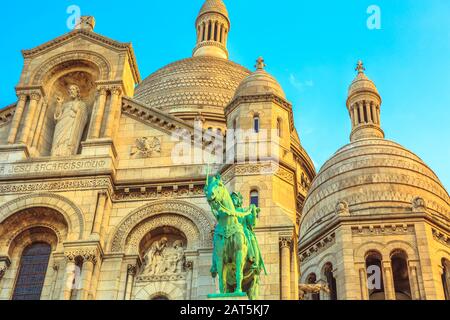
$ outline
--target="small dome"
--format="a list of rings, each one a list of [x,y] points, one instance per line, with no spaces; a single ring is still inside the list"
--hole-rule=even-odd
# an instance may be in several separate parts
[[[227,9],[223,1],[221,0],[206,0],[201,9],[198,15],[198,17],[199,17],[204,14],[209,13],[219,13],[223,15],[228,19],[229,17]]]
[[[350,85],[348,95],[349,97],[356,93],[361,92],[367,92],[367,91],[375,93],[377,95],[379,95],[379,93],[376,86],[373,81],[368,78],[364,73],[365,69],[361,60],[360,62],[359,60],[356,70],[358,73],[356,77]]]
[[[380,216],[398,213],[407,214],[413,211],[416,203],[422,203],[437,220],[444,220],[449,218],[450,210],[450,199],[447,192],[433,171],[417,156],[397,143],[379,138],[372,138],[359,140],[349,144],[338,150],[332,158],[325,163],[313,182],[304,205],[300,232],[301,236],[300,241],[304,243],[318,232],[322,231],[334,222],[338,215],[359,216]]]
[[[263,58],[258,58],[256,68],[257,70],[245,78],[240,84],[235,93],[235,97],[244,96],[248,96],[268,94],[272,94],[276,95],[285,99],[286,97],[284,92],[282,88],[276,79],[264,70],[265,65]]]

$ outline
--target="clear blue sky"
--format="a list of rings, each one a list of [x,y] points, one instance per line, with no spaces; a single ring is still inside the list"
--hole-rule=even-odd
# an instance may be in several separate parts
[[[446,0],[290,0],[280,1],[258,0],[225,0],[230,14],[232,25],[229,41],[230,59],[252,69],[258,55],[264,56],[268,71],[278,79],[294,106],[295,120],[303,144],[318,168],[340,147],[349,142],[350,124],[345,105],[347,89],[355,74],[353,70],[357,59],[364,59],[368,75],[377,85],[384,101],[382,108],[382,122],[387,138],[398,142],[419,155],[438,175],[449,191],[450,183],[450,1]],[[14,87],[18,81],[23,61],[19,50],[34,47],[66,32],[67,7],[75,4],[79,6],[83,15],[95,15],[97,22],[96,32],[120,41],[133,43],[141,75],[145,77],[166,64],[191,55],[195,40],[194,20],[204,0],[138,1],[47,0],[49,1],[6,2],[2,4],[3,14],[0,20],[2,47],[0,58],[3,62],[1,78],[0,107],[15,101]],[[373,4],[381,8],[381,30],[369,30],[366,25],[368,7]]]

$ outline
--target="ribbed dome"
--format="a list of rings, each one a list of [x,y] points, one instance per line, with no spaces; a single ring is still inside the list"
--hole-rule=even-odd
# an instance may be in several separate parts
[[[412,201],[418,197],[424,200],[426,208],[438,219],[450,215],[450,201],[449,196],[436,175],[419,157],[398,144],[384,139],[375,138],[358,140],[341,148],[330,160],[326,162],[313,182],[304,206],[301,227],[301,241],[304,242],[319,230],[324,230],[340,212],[347,212],[351,216],[374,215],[387,215],[395,213],[405,213],[412,212]]]
[[[245,78],[240,84],[236,92],[235,97],[244,96],[249,96],[267,94],[274,94],[282,98],[286,98],[285,94],[282,88],[276,79],[271,75],[264,70],[264,61],[261,57],[257,62],[257,70]]]
[[[173,63],[157,71],[144,80],[137,88],[134,98],[152,107],[162,109],[170,113],[203,112],[216,113],[223,116],[225,107],[232,99],[239,84],[246,76],[250,74],[250,71],[240,65],[224,59],[211,57],[194,57]]]
[[[365,68],[361,65],[359,70],[357,69],[359,71],[358,74],[351,84],[349,88],[349,92],[348,93],[349,97],[356,93],[361,92],[369,91],[379,95],[378,89],[377,88],[373,81],[368,78],[364,72]]]
[[[227,9],[223,1],[221,0],[206,0],[201,9],[198,16],[200,17],[202,15],[206,13],[215,13],[213,12],[219,13],[223,15],[227,18],[229,17]]]

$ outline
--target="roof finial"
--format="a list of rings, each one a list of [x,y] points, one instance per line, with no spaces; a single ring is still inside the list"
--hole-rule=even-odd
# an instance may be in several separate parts
[[[264,62],[264,61],[263,57],[259,57],[256,62],[258,63],[255,66],[257,70],[264,70],[264,69],[266,65]]]
[[[363,60],[359,60],[357,64],[357,66],[355,70],[356,71],[358,71],[358,73],[364,73],[365,69],[366,70],[362,61]]]

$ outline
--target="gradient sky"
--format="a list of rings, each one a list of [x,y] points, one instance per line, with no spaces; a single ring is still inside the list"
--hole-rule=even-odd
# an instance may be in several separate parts
[[[266,0],[224,0],[229,10],[232,26],[229,39],[230,59],[252,69],[258,56],[262,55],[266,59],[267,70],[277,78],[294,106],[295,121],[303,145],[313,160],[317,169],[340,147],[349,142],[350,122],[345,105],[348,87],[355,75],[354,68],[358,59],[364,60],[367,75],[375,82],[383,99],[382,112],[382,126],[388,139],[396,141],[420,156],[438,175],[446,188],[450,191],[450,4],[449,0],[307,0],[270,1]],[[1,77],[0,108],[16,101],[14,87],[18,82],[23,62],[20,50],[32,48],[69,31],[65,23],[69,16],[65,10],[71,5],[79,5],[82,15],[94,15],[97,21],[96,32],[120,41],[133,43],[140,71],[143,78],[168,63],[190,56],[195,43],[194,21],[204,0],[141,1],[60,0],[56,1],[28,1],[26,6],[19,1],[2,3],[3,13],[0,25],[3,47],[0,51],[0,59],[3,63]],[[369,16],[366,12],[369,5],[378,5],[381,10],[381,30],[369,30],[365,24]]]

